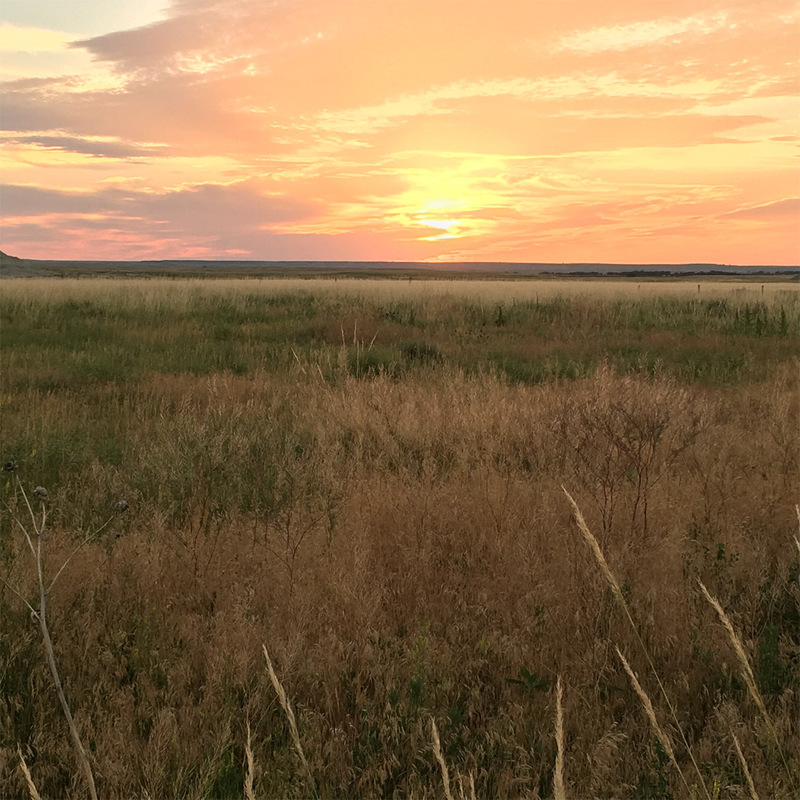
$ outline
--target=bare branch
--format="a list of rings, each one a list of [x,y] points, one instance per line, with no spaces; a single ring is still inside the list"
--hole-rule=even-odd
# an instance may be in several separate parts
[[[19,591],[18,591],[4,578],[0,576],[0,581],[20,599],[38,619],[38,613],[22,595]]]
[[[45,592],[48,596],[60,575],[75,555],[87,544],[93,539],[97,537],[110,523],[114,517],[113,514],[103,525],[77,546],[65,561],[52,580],[47,588]]]
[[[22,483],[15,472],[15,477],[16,477],[18,486],[24,499],[33,523],[34,530],[38,538],[41,534],[36,523],[36,517]]]

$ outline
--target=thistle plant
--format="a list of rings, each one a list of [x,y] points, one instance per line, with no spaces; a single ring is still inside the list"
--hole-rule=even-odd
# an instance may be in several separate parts
[[[64,692],[56,660],[47,618],[47,601],[54,586],[66,567],[79,551],[102,533],[116,516],[128,508],[127,501],[119,501],[110,517],[96,530],[84,539],[68,556],[50,581],[46,580],[43,547],[47,538],[48,492],[43,486],[37,486],[33,491],[34,503],[38,500],[39,507],[36,512],[17,473],[18,466],[16,461],[9,461],[3,467],[3,471],[11,473],[15,481],[15,491],[21,495],[30,521],[27,526],[19,517],[16,509],[3,499],[2,503],[14,523],[22,532],[30,552],[35,569],[38,592],[38,602],[36,606],[27,600],[21,592],[1,576],[0,581],[25,604],[31,613],[31,617],[39,626],[52,677],[68,726],[79,764],[85,776],[92,800],[98,799],[92,770]]]

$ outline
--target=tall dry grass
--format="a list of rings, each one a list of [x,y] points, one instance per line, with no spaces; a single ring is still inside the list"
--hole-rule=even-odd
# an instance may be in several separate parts
[[[774,742],[784,767],[789,786],[794,794],[797,790],[794,774],[795,770],[789,767],[779,737],[771,720],[760,691],[753,671],[741,640],[735,630],[729,617],[720,604],[718,600],[711,595],[703,583],[698,579],[700,587],[705,598],[717,613],[720,620],[728,635],[740,665],[745,684],[759,711]]]
[[[421,304],[448,304],[455,300],[478,300],[489,305],[500,302],[544,301],[566,296],[591,300],[630,299],[638,302],[654,298],[723,299],[742,304],[763,301],[770,303],[784,301],[800,292],[796,281],[771,279],[763,283],[735,278],[702,278],[695,280],[562,279],[540,278],[515,280],[463,279],[388,280],[377,278],[338,278],[334,280],[279,278],[198,279],[194,278],[132,278],[120,279],[98,278],[67,278],[30,280],[26,278],[5,278],[2,285],[6,296],[26,303],[31,310],[43,304],[61,303],[65,300],[92,301],[142,308],[164,307],[184,309],[199,296],[228,299],[239,302],[252,293],[266,296],[301,292],[319,296],[339,298],[352,308],[354,298],[382,302],[397,300]]]
[[[582,513],[572,496],[562,488],[572,507],[578,527],[613,592],[615,599],[624,612],[625,616],[656,681],[664,701],[668,708],[698,779],[704,795],[710,800],[710,796],[701,772],[678,719],[674,706],[664,686],[658,671],[634,621],[631,610],[616,576],[609,566],[601,547],[587,525]],[[615,647],[616,652],[645,710],[646,715],[667,755],[675,767],[682,783],[688,794],[692,793],[675,755],[670,738],[664,733],[656,717],[652,703],[646,693],[642,688],[638,678],[619,649]]]
[[[54,587],[48,618],[77,729],[87,743],[100,797],[202,797],[309,796],[309,779],[297,753],[298,740],[320,797],[442,797],[442,769],[432,749],[430,719],[434,717],[451,793],[485,797],[551,797],[562,790],[576,797],[680,797],[686,789],[657,738],[614,648],[626,654],[691,788],[694,757],[705,784],[725,796],[792,797],[789,775],[798,770],[798,554],[795,548],[798,465],[798,379],[796,362],[775,367],[763,383],[718,386],[686,382],[667,375],[598,369],[585,378],[527,385],[444,366],[404,374],[355,377],[344,363],[329,375],[310,354],[298,351],[279,372],[262,369],[243,375],[152,374],[129,381],[91,382],[81,387],[4,389],[2,425],[26,485],[47,484],[52,525],[47,558],[59,565],[104,519],[102,512],[123,496],[131,506],[112,531],[78,551]],[[28,790],[16,755],[19,745],[42,797],[80,794],[66,728],[29,614],[18,598],[5,591],[0,598],[0,784],[22,797]],[[732,619],[777,739],[772,739],[744,681],[735,654],[696,583],[699,578]],[[0,574],[30,600],[37,583],[21,558],[25,546],[4,516],[0,523]],[[617,585],[612,589],[585,543],[575,536],[562,485],[569,487]],[[294,733],[264,665],[265,640],[296,719]],[[560,748],[553,734],[553,685],[562,680]],[[650,673],[643,645],[674,708],[674,718]]]
[[[560,675],[557,677],[556,690],[556,714],[555,735],[557,751],[553,775],[553,794],[554,800],[566,800],[566,795],[564,779],[564,749],[565,751],[562,699],[563,693]]]
[[[21,768],[28,791],[31,800],[41,800],[41,799],[21,750],[19,747],[17,751]]]

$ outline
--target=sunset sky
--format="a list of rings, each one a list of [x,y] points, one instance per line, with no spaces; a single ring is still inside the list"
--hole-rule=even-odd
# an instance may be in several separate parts
[[[3,0],[0,12],[2,167],[0,248],[19,257],[69,259],[268,259],[671,263],[700,262],[789,265],[800,263],[800,4],[794,0],[657,0]]]

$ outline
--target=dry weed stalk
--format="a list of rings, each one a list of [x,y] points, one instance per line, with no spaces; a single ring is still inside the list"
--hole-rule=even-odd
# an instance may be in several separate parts
[[[41,800],[41,798],[34,783],[30,772],[21,750],[19,746],[18,746],[17,750],[20,761],[20,765],[25,778],[31,800]]]
[[[554,800],[566,800],[563,775],[564,763],[564,739],[561,678],[558,674],[556,688],[556,710],[555,733],[557,752],[553,776]]]
[[[796,504],[795,509],[796,509],[796,513],[798,520],[798,532],[800,535],[800,504]],[[794,540],[800,554],[800,538],[797,536],[793,536]]]
[[[758,794],[756,792],[750,771],[746,760],[740,746],[738,739],[733,731],[731,729],[731,735],[733,739],[736,751],[747,782],[751,800],[759,800]]]
[[[31,520],[32,534],[4,499],[3,504],[13,520],[23,533],[34,562],[39,594],[39,606],[35,609],[22,594],[4,579],[0,579],[25,605],[39,625],[52,677],[69,729],[79,763],[84,773],[92,800],[97,800],[97,793],[90,763],[73,718],[71,710],[66,698],[58,669],[46,615],[48,597],[61,574],[76,554],[87,544],[98,536],[110,523],[115,516],[128,508],[127,502],[119,501],[113,514],[95,531],[83,540],[64,561],[53,579],[47,585],[44,574],[44,555],[41,549],[47,534],[47,489],[38,485],[32,494],[41,502],[41,518],[39,521],[17,473],[17,462],[11,461],[4,465],[3,470],[13,474],[16,482],[14,487],[21,493]]]
[[[245,746],[246,768],[244,780],[244,796],[245,800],[256,800],[253,789],[254,775],[254,759],[251,744],[251,731],[248,719],[247,726],[247,738]]]
[[[265,643],[262,646],[270,679],[289,722],[291,736],[300,760],[311,786],[313,795],[317,797],[317,793],[316,783],[304,753],[300,739],[294,714],[285,692],[275,672],[267,649]]]
[[[676,758],[670,738],[663,730],[659,724],[652,703],[640,683],[635,673],[618,647],[614,647],[618,656],[634,687],[635,691],[643,705],[645,712],[658,739],[678,773],[687,792],[687,796],[691,796],[691,791]]]
[[[435,720],[431,716],[431,731],[433,748],[434,754],[440,766],[441,770],[444,789],[447,800],[454,800],[450,787],[449,772],[442,752],[440,739]]]
[[[644,654],[670,712],[673,721],[686,751],[692,763],[705,796],[708,800],[712,800],[699,767],[678,719],[676,712],[635,623],[616,577],[611,570],[596,539],[590,530],[576,502],[564,486],[561,487],[572,507],[576,522],[586,542],[592,551],[612,589],[627,618],[637,640]]]
[[[741,640],[736,632],[730,619],[717,599],[710,594],[704,584],[698,578],[698,583],[705,597],[714,609],[727,632],[733,648],[740,663],[742,675],[750,693],[760,712],[775,743],[779,753],[792,789],[796,790],[794,779],[782,749],[775,729],[766,708],[756,682],[755,677],[744,650]]]

